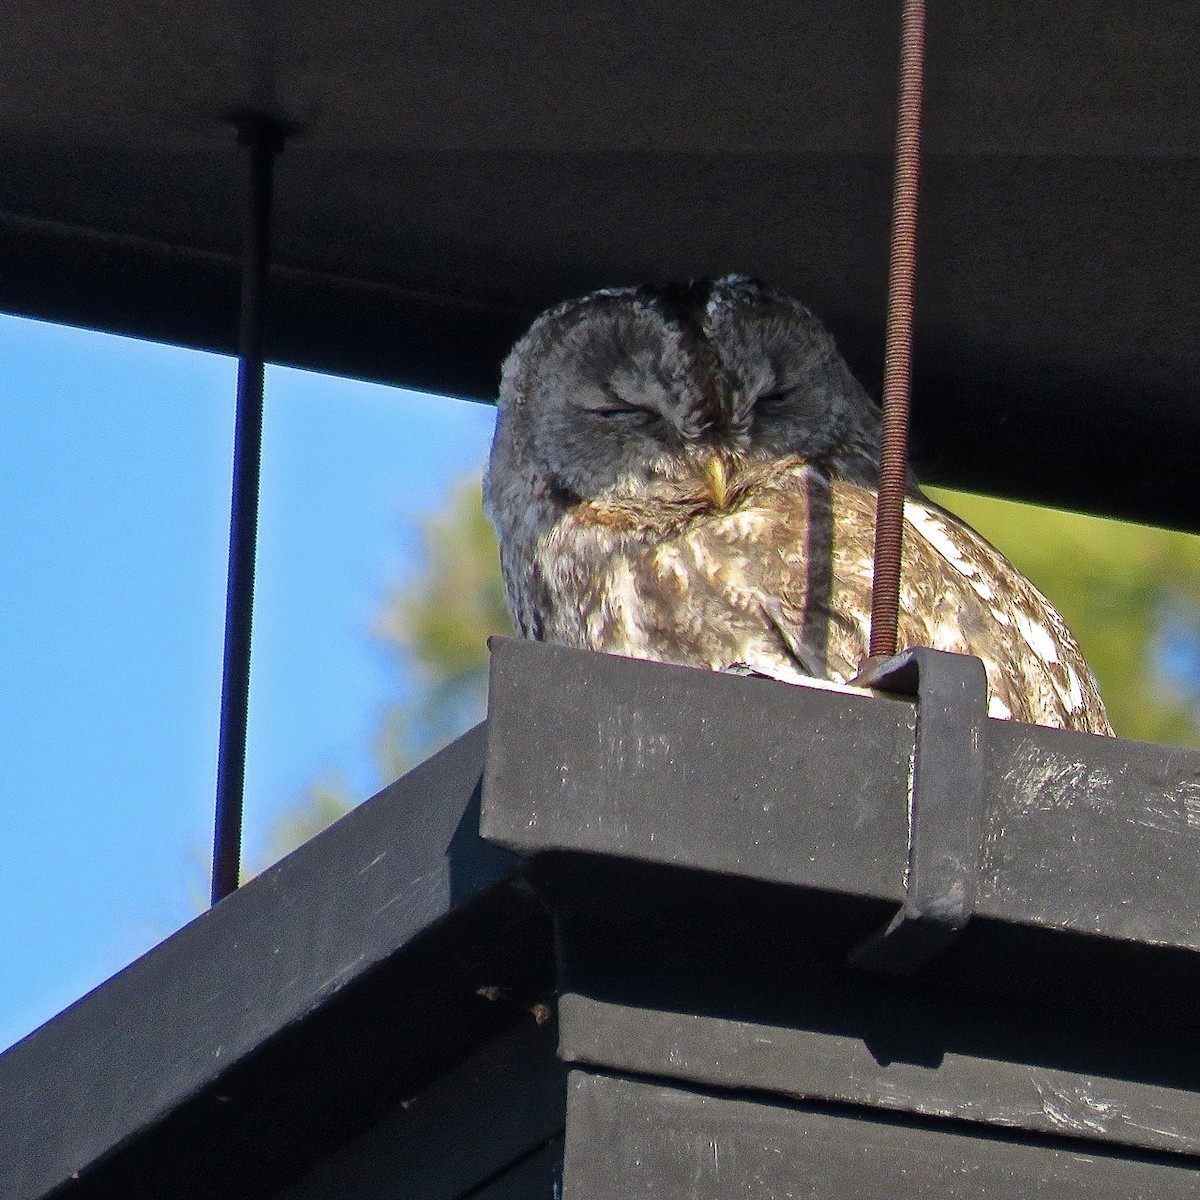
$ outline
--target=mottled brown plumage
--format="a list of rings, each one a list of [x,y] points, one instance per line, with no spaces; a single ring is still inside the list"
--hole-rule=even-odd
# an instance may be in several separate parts
[[[739,663],[780,678],[847,681],[857,673],[868,643],[879,413],[847,370],[822,327],[797,301],[740,276],[685,288],[604,292],[561,306],[538,320],[507,362],[486,495],[499,535],[506,586],[514,621],[526,637],[713,670]],[[990,543],[922,495],[913,481],[907,503],[898,643],[978,654],[988,671],[990,715],[1060,727],[1111,733],[1095,684],[1075,640],[1047,600]]]

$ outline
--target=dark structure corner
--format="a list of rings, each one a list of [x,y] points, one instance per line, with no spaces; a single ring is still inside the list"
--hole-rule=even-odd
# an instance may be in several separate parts
[[[326,1197],[396,1195],[584,1200],[653,1187],[658,1194],[721,1198],[744,1185],[862,1196],[885,1177],[914,1195],[1023,1196],[1051,1183],[1079,1196],[1191,1196],[1200,1155],[1200,1076],[1191,999],[1200,983],[1200,925],[1192,817],[1197,755],[983,718],[977,663],[920,652],[891,665],[874,690],[810,688],[496,639],[488,721],[241,889],[0,1059],[0,1169],[6,1197]]]

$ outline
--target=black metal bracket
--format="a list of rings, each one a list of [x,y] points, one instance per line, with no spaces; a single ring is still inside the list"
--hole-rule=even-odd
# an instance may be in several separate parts
[[[983,818],[983,739],[987,717],[987,683],[983,664],[977,657],[943,652],[921,647],[869,665],[854,683],[917,698],[915,745],[909,804],[909,841],[904,904],[890,923],[850,952],[851,964],[882,974],[908,977],[956,941],[972,915],[976,901]]]

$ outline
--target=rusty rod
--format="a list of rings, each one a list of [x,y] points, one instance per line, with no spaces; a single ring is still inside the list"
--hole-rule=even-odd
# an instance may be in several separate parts
[[[908,469],[908,441],[919,181],[925,30],[925,0],[902,0],[899,93],[886,328],[879,491],[877,501],[869,655],[886,657],[896,654],[904,501]]]

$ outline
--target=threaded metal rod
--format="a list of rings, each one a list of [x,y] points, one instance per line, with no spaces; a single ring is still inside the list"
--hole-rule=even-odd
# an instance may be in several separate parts
[[[903,0],[902,15],[899,92],[885,350],[880,468],[876,519],[870,641],[869,655],[886,657],[896,654],[904,504],[907,470],[919,178],[925,30],[925,0]]]
[[[242,267],[230,537],[211,896],[214,904],[237,888],[240,875],[241,840],[247,736],[250,663],[263,415],[263,315],[269,256],[274,156],[282,144],[278,129],[268,120],[251,118],[241,121],[238,140],[246,148],[247,180],[242,249]]]

